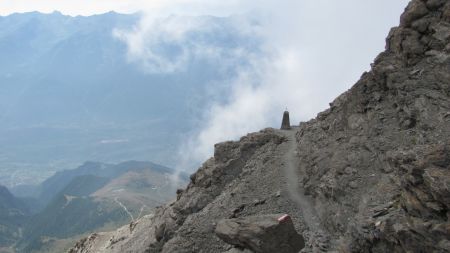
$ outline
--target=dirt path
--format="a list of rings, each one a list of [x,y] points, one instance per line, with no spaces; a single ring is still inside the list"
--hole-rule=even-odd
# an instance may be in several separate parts
[[[284,172],[287,182],[286,186],[290,197],[292,201],[294,201],[301,211],[305,222],[308,227],[313,231],[320,230],[320,222],[315,214],[314,206],[312,200],[307,197],[304,192],[304,188],[299,185],[302,179],[298,172],[298,162],[297,147],[295,139],[296,130],[282,130],[283,134],[288,138],[289,147],[283,158],[284,162],[284,167],[283,165]]]
[[[296,129],[294,128],[291,130],[281,130],[288,140],[288,146],[284,156],[283,170],[286,180],[286,189],[290,198],[298,207],[303,218],[305,224],[309,229],[311,237],[311,246],[317,250],[313,252],[326,252],[329,247],[329,238],[326,234],[325,231],[321,225],[320,220],[314,207],[314,203],[313,199],[306,195],[304,189],[300,183],[301,183],[303,179],[298,166],[299,162],[296,139],[295,140]]]

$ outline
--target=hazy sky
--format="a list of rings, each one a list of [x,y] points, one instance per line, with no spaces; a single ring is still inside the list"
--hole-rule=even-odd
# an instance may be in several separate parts
[[[126,1],[120,0],[0,0],[0,15],[6,15],[15,12],[21,12],[38,11],[47,13],[57,10],[65,14],[74,15],[87,15],[106,12],[113,10],[123,12],[129,12],[135,10],[142,3],[147,1],[137,0]],[[154,2],[150,0],[149,2]]]
[[[187,13],[195,15],[199,14],[222,15],[226,15],[233,12],[244,11],[244,6],[251,6],[258,1],[240,0],[229,0],[225,1],[205,0],[0,0],[0,15],[7,15],[16,12],[23,12],[38,11],[48,13],[55,11],[59,11],[68,15],[89,15],[103,13],[113,11],[124,13],[130,13],[144,10],[147,11],[156,10],[159,12],[166,10],[169,12],[176,12]]]
[[[14,12],[34,11],[49,12],[57,10],[65,14],[76,15],[87,15],[111,11],[124,12],[142,11],[144,14],[140,22],[131,30],[113,32],[129,47],[128,56],[130,60],[142,63],[149,73],[178,71],[185,64],[189,64],[185,56],[208,52],[213,56],[222,49],[203,44],[183,50],[183,54],[175,60],[159,54],[154,48],[160,37],[172,41],[183,41],[187,32],[208,29],[209,23],[188,22],[184,19],[172,19],[168,22],[158,22],[156,17],[163,17],[171,14],[227,16],[233,14],[240,14],[236,22],[236,31],[261,38],[263,55],[256,57],[246,50],[237,50],[235,56],[244,58],[251,64],[226,83],[231,95],[226,104],[216,103],[205,109],[203,117],[204,125],[189,137],[182,149],[185,159],[180,162],[179,168],[185,168],[204,160],[212,153],[213,144],[222,141],[237,138],[247,133],[271,126],[278,127],[284,107],[289,107],[293,123],[310,119],[328,107],[328,103],[341,93],[350,88],[359,78],[363,72],[370,69],[370,64],[379,52],[384,51],[385,39],[391,27],[398,25],[400,16],[407,4],[406,0],[226,0],[34,0],[0,0],[0,14],[5,15]]]

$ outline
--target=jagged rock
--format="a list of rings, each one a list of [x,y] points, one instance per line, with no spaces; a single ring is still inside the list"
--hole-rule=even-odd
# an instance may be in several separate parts
[[[219,238],[230,244],[249,249],[257,253],[271,253],[275,252],[282,253],[297,253],[305,246],[303,237],[298,234],[290,218],[282,218],[284,217],[289,217],[281,214],[275,214],[271,215],[252,216],[243,218],[229,219],[221,220],[216,227],[215,232]]]
[[[443,8],[442,15],[442,17],[443,21],[450,22],[450,4],[447,0],[446,3]]]
[[[409,27],[413,21],[424,16],[429,12],[425,3],[421,1],[411,1],[406,8],[405,12],[401,15],[400,20],[400,24],[406,27]]]
[[[440,7],[445,3],[448,1],[446,0],[428,0],[427,2],[426,0],[426,5],[428,9],[433,10],[435,10]]]

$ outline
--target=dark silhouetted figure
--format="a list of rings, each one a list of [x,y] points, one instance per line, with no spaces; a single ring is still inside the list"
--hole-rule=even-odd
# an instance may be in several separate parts
[[[289,112],[286,110],[283,115],[281,127],[282,130],[287,130],[291,129],[289,116]]]

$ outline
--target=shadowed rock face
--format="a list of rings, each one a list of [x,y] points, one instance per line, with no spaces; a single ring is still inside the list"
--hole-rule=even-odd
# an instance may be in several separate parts
[[[450,244],[449,201],[450,177],[450,53],[450,0],[412,0],[402,16],[400,26],[392,29],[388,35],[386,49],[375,59],[370,72],[366,72],[354,86],[331,103],[330,108],[311,120],[290,131],[266,130],[248,135],[235,142],[216,144],[214,157],[210,159],[192,176],[190,185],[178,195],[178,200],[158,209],[153,217],[147,217],[138,223],[132,234],[121,230],[80,243],[72,252],[241,252],[215,236],[214,231],[219,221],[285,212],[291,216],[294,227],[305,239],[305,252],[449,252]],[[298,180],[294,180],[283,173],[286,164],[297,169]],[[286,156],[292,147],[296,148],[295,158]],[[112,238],[123,238],[112,246],[107,243]]]

